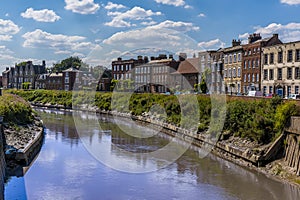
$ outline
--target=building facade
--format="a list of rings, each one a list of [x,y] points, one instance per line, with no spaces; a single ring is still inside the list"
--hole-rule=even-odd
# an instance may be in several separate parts
[[[262,80],[262,90],[265,95],[270,94],[276,94],[286,98],[290,94],[299,94],[300,80],[300,41],[295,42],[286,43],[265,47],[262,48],[262,74],[261,72]]]
[[[33,65],[32,61],[28,61],[19,64],[17,65],[16,63],[15,67],[9,68],[11,69],[8,68],[1,74],[6,77],[3,81],[3,86],[6,88],[13,88],[22,89],[25,83],[29,85],[29,89],[35,89],[36,87],[36,82],[40,74],[42,74],[46,73],[46,64],[44,60],[41,65]]]
[[[255,91],[260,91],[261,89],[261,51],[262,47],[265,47],[277,44],[281,44],[282,43],[279,39],[277,34],[275,34],[271,37],[263,39],[260,35],[261,34],[253,33],[255,34],[250,34],[248,38],[248,44],[244,45],[243,46],[243,51],[244,51],[242,64],[243,62],[242,71],[242,82],[241,80],[242,88],[242,93],[247,94],[249,90],[250,91],[257,90]]]
[[[233,40],[232,43],[232,47],[226,48],[223,50],[224,54],[224,76],[225,92],[228,94],[240,94],[241,92],[241,84],[242,66],[242,62],[243,48],[240,40]]]
[[[162,54],[157,57],[151,57],[150,61],[144,64],[136,66],[133,71],[133,78],[136,92],[140,92],[163,93],[169,91],[176,86],[172,85],[173,81],[171,75],[173,73],[177,71],[179,63],[173,59],[172,55],[167,56]]]

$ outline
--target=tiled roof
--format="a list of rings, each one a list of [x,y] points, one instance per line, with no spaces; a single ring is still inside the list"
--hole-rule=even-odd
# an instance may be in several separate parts
[[[198,69],[200,64],[199,62],[199,58],[189,58],[181,62],[180,63],[177,71],[173,73],[174,75],[179,74],[194,74],[199,73],[199,70]]]

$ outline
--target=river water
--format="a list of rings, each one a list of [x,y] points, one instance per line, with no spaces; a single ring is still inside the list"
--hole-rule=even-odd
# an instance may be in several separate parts
[[[119,158],[119,166],[127,166],[129,161],[133,165],[149,167],[153,165],[152,161],[146,157],[140,156],[133,157],[121,155],[116,149],[124,149],[129,152],[142,153],[155,151],[169,143],[170,138],[163,134],[157,134],[145,139],[136,139],[122,132],[116,125],[121,123],[133,132],[138,129],[147,132],[152,132],[146,128],[137,127],[129,122],[123,123],[121,118],[115,121],[107,116],[98,116],[102,131],[97,130],[97,127],[92,127],[84,133],[78,133],[71,113],[56,111],[37,109],[45,124],[45,140],[41,152],[23,177],[10,177],[5,186],[5,199],[53,199],[57,200],[64,199],[81,199],[134,200],[149,199],[154,200],[158,199],[215,200],[234,200],[238,199],[253,200],[295,200],[300,199],[300,191],[297,187],[276,181],[262,174],[244,168],[210,154],[204,158],[200,158],[201,152],[192,147],[173,163],[162,168],[158,167],[153,172],[143,173],[135,173],[117,170],[110,165],[104,162],[96,156],[91,149],[95,147],[104,147],[105,155],[112,155],[105,160],[115,160]],[[87,124],[93,119],[85,114],[82,122]]]

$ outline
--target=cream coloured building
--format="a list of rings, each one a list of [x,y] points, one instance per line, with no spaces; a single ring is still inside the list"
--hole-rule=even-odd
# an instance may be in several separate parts
[[[290,94],[299,94],[300,80],[300,41],[286,43],[262,48],[262,68],[261,72],[262,82],[262,90],[264,94],[277,94],[283,97],[286,97]]]

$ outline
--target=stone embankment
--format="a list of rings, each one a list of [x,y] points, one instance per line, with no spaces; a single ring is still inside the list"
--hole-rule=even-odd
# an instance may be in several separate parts
[[[7,169],[8,175],[13,176],[20,176],[24,175],[23,167],[29,166],[40,150],[42,145],[44,136],[43,131],[43,122],[36,116],[33,122],[34,123],[21,126],[17,125],[9,126],[8,124],[4,124],[3,126],[6,145],[4,150],[7,164]]]

